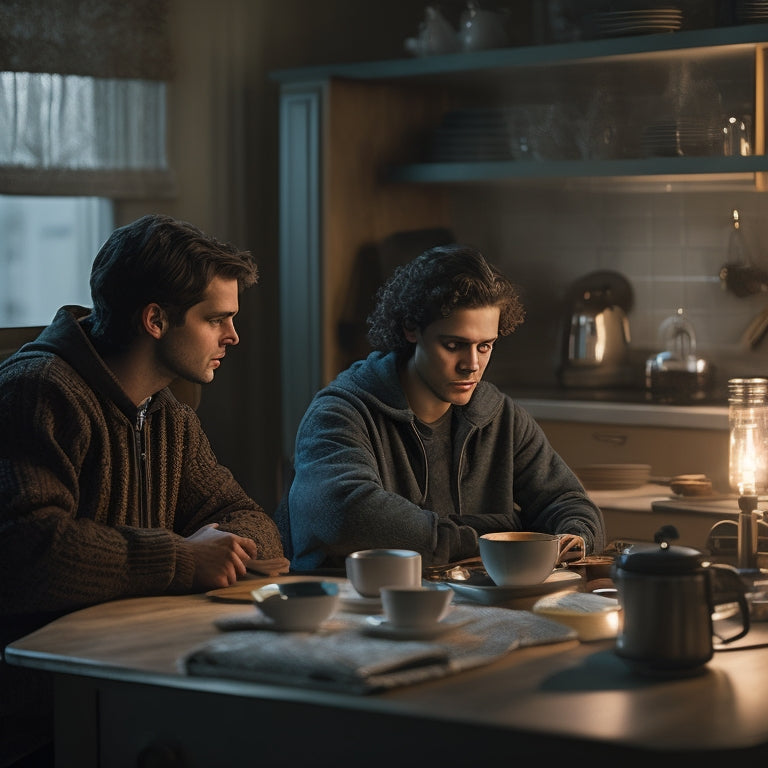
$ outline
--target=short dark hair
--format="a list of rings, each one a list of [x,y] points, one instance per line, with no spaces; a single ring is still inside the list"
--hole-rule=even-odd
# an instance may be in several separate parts
[[[403,353],[411,353],[414,345],[404,336],[404,328],[423,330],[436,319],[449,316],[455,308],[478,308],[497,305],[500,309],[499,336],[509,335],[523,322],[525,315],[518,288],[497,269],[486,261],[481,252],[474,247],[452,244],[431,248],[407,264],[397,268],[389,279],[377,292],[375,308],[368,318],[368,340],[373,349]]]
[[[123,349],[138,335],[140,311],[150,303],[157,303],[165,310],[172,324],[181,325],[189,308],[203,300],[206,289],[215,276],[237,280],[239,291],[256,283],[258,279],[258,269],[251,253],[209,236],[193,225],[165,215],[149,214],[113,231],[96,256],[91,271],[90,284],[93,307],[91,319],[91,333],[95,342],[112,349]]]

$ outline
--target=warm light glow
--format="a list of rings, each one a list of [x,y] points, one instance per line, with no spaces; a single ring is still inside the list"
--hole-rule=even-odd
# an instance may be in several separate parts
[[[734,429],[731,435],[731,455],[730,482],[738,491],[739,495],[755,495],[757,492],[758,448],[756,440],[756,426],[752,424],[743,424],[738,430]]]
[[[764,379],[734,379],[729,382],[729,411],[730,433],[729,480],[730,487],[741,496],[755,496],[768,490],[768,382]]]

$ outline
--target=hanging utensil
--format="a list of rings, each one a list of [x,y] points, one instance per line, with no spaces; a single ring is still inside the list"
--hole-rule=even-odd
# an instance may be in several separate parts
[[[768,292],[768,272],[752,266],[726,263],[721,269],[719,275],[724,288],[733,293],[737,298],[742,298],[760,293]]]
[[[721,267],[719,275],[723,288],[731,292],[738,298],[742,298],[764,292],[768,292],[768,272],[753,265],[741,230],[740,214],[736,208],[732,210],[732,227],[729,238],[726,264]]]
[[[748,349],[755,349],[760,343],[768,331],[768,307],[762,309],[750,323],[741,338],[741,347]]]

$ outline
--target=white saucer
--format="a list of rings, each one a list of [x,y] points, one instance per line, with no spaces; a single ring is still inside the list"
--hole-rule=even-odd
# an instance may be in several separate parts
[[[380,598],[368,598],[361,595],[356,591],[350,582],[346,581],[339,585],[339,609],[355,613],[363,613],[368,614],[381,613],[383,606]]]
[[[433,639],[459,627],[464,623],[450,623],[438,622],[426,627],[401,627],[390,624],[383,616],[373,616],[368,616],[362,630],[366,635],[401,640],[428,640]]]
[[[575,571],[564,568],[557,568],[549,577],[539,584],[514,586],[496,586],[487,575],[473,574],[470,580],[462,582],[453,580],[445,582],[459,595],[472,601],[488,605],[492,605],[516,599],[547,594],[563,590],[576,589],[582,580],[581,575]]]

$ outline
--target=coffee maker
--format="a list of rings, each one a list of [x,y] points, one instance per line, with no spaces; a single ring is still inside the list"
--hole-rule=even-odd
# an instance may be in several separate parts
[[[568,301],[569,308],[565,319],[559,377],[561,386],[575,388],[608,388],[628,386],[632,383],[630,360],[630,331],[627,313],[631,308],[633,297],[631,285],[621,274],[607,269],[590,273],[576,281],[569,290]]]

